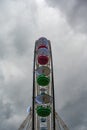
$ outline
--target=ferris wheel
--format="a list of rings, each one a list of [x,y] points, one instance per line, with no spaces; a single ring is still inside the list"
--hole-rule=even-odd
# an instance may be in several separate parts
[[[32,102],[32,107],[29,107],[29,113],[28,115],[21,125],[18,130],[37,130],[69,130],[65,123],[64,122],[60,117],[55,111],[55,103],[54,86],[53,68],[52,54],[51,45],[51,44],[49,40],[43,37],[42,37],[37,40],[36,40],[35,44],[34,53],[33,70],[33,85]]]

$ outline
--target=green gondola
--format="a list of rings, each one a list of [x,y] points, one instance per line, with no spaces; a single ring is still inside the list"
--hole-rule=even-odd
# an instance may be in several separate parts
[[[37,107],[37,112],[38,116],[45,117],[49,116],[51,112],[51,108],[48,106],[46,107],[40,106]]]
[[[41,86],[47,86],[49,84],[50,80],[49,78],[44,75],[39,75],[37,78],[37,83]]]

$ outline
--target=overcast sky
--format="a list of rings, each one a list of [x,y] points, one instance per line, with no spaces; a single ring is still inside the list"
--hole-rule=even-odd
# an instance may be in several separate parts
[[[70,130],[87,130],[87,0],[45,0],[4,0],[0,0],[0,130],[16,130],[20,125],[27,115],[28,113],[26,112],[28,105],[32,105],[31,100],[32,102],[32,87],[33,57],[33,53],[35,42],[39,37],[44,36],[48,38],[51,42],[53,57],[54,64],[55,90],[56,106],[56,110],[69,127]]]

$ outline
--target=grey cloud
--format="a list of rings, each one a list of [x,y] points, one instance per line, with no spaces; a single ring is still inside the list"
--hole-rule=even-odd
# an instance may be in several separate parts
[[[10,78],[10,81],[9,82],[5,82],[5,80],[3,84],[0,85],[1,88],[0,89],[0,97],[1,95],[0,104],[0,129],[3,130],[8,130],[12,128],[13,130],[18,129],[19,126],[23,120],[26,115],[24,114],[27,114],[27,109],[28,105],[31,105],[32,95],[31,88],[33,87],[28,85],[33,83],[30,82],[32,82],[31,78],[27,78],[29,77],[29,74],[28,76],[26,72],[26,77],[24,78],[19,77],[18,79],[15,79],[15,77]],[[15,116],[19,117],[17,118],[19,119],[15,119]],[[14,122],[15,120],[15,124]],[[2,88],[1,86],[2,85]]]
[[[67,117],[67,121],[65,118],[64,120],[69,123],[69,127],[71,130],[75,129],[73,130],[81,129],[82,130],[83,127],[84,129],[85,130],[87,129],[87,115],[86,111],[87,107],[87,100],[86,102],[87,96],[87,91],[83,91],[79,96],[79,98],[74,100],[71,100],[68,102],[66,104],[61,110],[62,111],[61,115],[64,117],[68,116]]]
[[[5,102],[1,97],[0,99],[0,129],[3,130],[8,130],[10,126],[9,123],[7,126],[6,124],[9,119],[12,118],[13,114],[14,114],[13,109],[11,103],[8,102],[4,103]],[[9,125],[9,126],[8,127],[8,125]]]
[[[27,28],[22,26],[20,28],[20,24],[14,31],[14,35],[13,33],[14,37],[13,35],[14,39],[13,37],[14,41],[13,39],[14,43],[14,46],[16,50],[16,54],[17,53],[22,56],[22,55],[26,55],[23,53],[27,53],[25,52],[29,51],[29,50],[28,46],[29,48],[28,43],[29,45],[28,41],[29,43],[27,34],[30,34],[27,32]]]
[[[1,83],[4,79],[3,71],[0,69],[0,81]]]
[[[68,1],[64,0],[60,1],[62,0],[53,0],[55,1],[51,0],[47,0],[47,1],[49,5],[57,8],[61,10],[62,13],[63,11],[63,13],[66,17],[69,24],[70,26],[71,24],[72,29],[76,29],[74,30],[79,31],[86,33],[84,32],[87,32],[87,12],[86,14],[87,10],[87,1],[85,0],[66,0]]]
[[[37,6],[35,2],[33,1],[25,0],[25,2],[20,0],[18,1],[12,0],[9,0],[5,1],[0,1],[0,130],[13,130],[18,129],[19,126],[23,120],[26,115],[26,110],[29,104],[30,106],[31,104],[32,98],[32,70],[31,66],[33,59],[32,60],[33,52],[33,46],[34,46],[32,38],[34,36],[36,21],[36,14]],[[18,72],[20,73],[19,77],[17,72]],[[32,55],[29,54],[31,53]]]
[[[11,104],[9,103],[3,104],[1,101],[0,103],[1,107],[0,105],[1,114],[0,115],[1,119],[8,119],[12,116],[13,112],[12,107],[11,109]]]
[[[31,49],[30,47],[32,47],[32,43],[31,45],[32,41],[31,36],[33,33],[34,28],[33,25],[32,21],[29,21],[32,23],[28,24],[26,23],[28,22],[22,23],[23,22],[19,23],[19,21],[16,25],[16,26],[11,35],[12,35],[13,39],[13,43],[15,48],[16,53],[20,55],[21,56],[25,55],[28,51],[28,54]]]
[[[28,49],[30,49],[29,45],[31,45],[31,34],[32,36],[35,31],[36,18],[36,14],[33,12],[37,10],[37,5],[33,1],[31,2],[27,0],[25,1],[27,2],[21,1],[21,2],[19,1],[9,0],[0,3],[1,6],[0,11],[0,42],[0,58],[5,58],[9,57],[10,53],[12,53],[12,57],[16,51],[19,55],[26,55],[23,53],[26,53]]]
[[[73,47],[75,48],[72,48],[72,43],[71,45],[69,44],[64,47],[66,48],[63,48],[64,46],[62,42],[60,49],[62,50],[57,51],[60,53],[55,53],[58,54],[58,60],[56,60],[56,55],[55,56],[54,67],[55,73],[54,78],[55,76],[55,83],[56,105],[56,109],[59,114],[69,127],[69,129],[74,130],[72,129],[76,130],[79,129],[84,130],[82,129],[86,130],[87,128],[87,113],[86,115],[87,103],[86,101],[87,97],[87,51],[86,44],[83,43],[81,47],[79,47],[80,45],[80,43],[79,43],[77,50],[73,43]]]

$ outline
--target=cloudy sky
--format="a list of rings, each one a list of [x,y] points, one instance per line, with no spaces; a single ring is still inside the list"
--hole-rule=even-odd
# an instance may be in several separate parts
[[[27,115],[26,110],[29,104],[31,107],[32,93],[32,87],[33,57],[33,53],[35,40],[42,36],[47,37],[51,42],[53,56],[54,66],[55,88],[56,106],[56,110],[69,127],[70,130],[87,130],[87,0],[45,0],[31,0],[33,1],[27,0],[0,0],[0,130],[16,130],[20,125]]]

